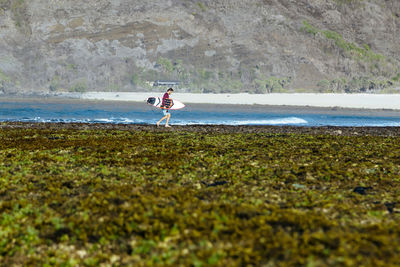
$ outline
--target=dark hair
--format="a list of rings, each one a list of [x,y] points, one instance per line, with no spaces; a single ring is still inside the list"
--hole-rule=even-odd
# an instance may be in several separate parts
[[[167,91],[167,92],[170,91],[174,91],[173,88],[169,88]]]

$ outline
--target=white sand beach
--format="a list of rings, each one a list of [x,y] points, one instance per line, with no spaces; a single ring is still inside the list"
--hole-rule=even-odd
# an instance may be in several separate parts
[[[179,100],[184,103],[209,104],[227,104],[256,105],[295,106],[324,107],[355,108],[360,109],[385,109],[400,110],[400,94],[318,94],[306,93],[286,94],[282,93],[270,94],[249,94],[245,93],[237,94],[204,94],[182,93],[173,93],[172,98]],[[74,96],[81,99],[96,100],[145,102],[148,97],[155,96],[162,96],[161,92],[89,92]]]

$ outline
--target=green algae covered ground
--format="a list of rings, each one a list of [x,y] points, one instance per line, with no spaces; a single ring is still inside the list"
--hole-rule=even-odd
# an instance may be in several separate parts
[[[0,264],[4,266],[22,265],[43,266],[264,266],[395,266],[400,264],[400,140],[398,128],[382,129],[319,128],[247,127],[180,127],[169,130],[145,126],[132,126],[40,124],[18,124],[2,123],[0,130]]]

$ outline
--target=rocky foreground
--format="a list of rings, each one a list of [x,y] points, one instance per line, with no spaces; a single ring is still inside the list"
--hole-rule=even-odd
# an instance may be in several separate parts
[[[260,133],[283,134],[300,134],[323,135],[366,136],[400,136],[400,127],[338,127],[334,126],[312,127],[282,126],[238,126],[216,125],[200,125],[174,126],[171,128],[166,128],[162,126],[158,127],[154,125],[140,124],[110,124],[88,123],[39,123],[9,122],[0,122],[0,128],[21,129],[37,129],[60,130],[64,129],[83,130],[114,130],[135,131],[183,133],[186,132],[195,133],[216,134],[221,133],[225,134],[230,133]]]
[[[400,262],[400,128],[273,127],[181,126],[168,129],[144,125],[10,123],[0,123],[0,262],[5,266],[179,266],[398,266]]]

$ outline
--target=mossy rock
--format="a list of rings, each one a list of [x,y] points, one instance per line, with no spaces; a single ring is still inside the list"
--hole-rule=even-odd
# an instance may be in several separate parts
[[[212,130],[154,130],[104,125],[69,125],[53,127],[47,125],[9,127],[3,123],[0,132],[3,141],[0,145],[0,261],[6,265],[37,265],[94,266],[101,265],[196,265],[201,266],[283,265],[394,266],[399,263],[400,233],[399,219],[400,167],[400,136],[356,135],[339,135],[285,132],[287,128],[268,128],[270,132],[241,132],[235,127],[228,131]],[[362,195],[356,187],[367,188]]]

